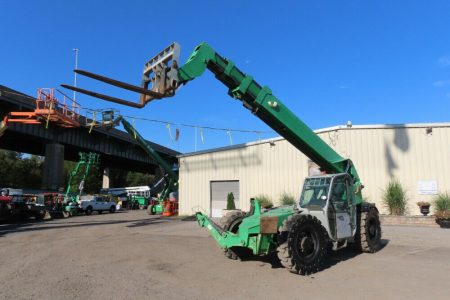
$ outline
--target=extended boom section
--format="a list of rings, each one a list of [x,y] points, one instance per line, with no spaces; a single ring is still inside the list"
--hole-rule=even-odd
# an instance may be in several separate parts
[[[147,208],[148,214],[163,213],[165,206],[176,206],[178,202],[171,200],[167,200],[172,192],[177,191],[178,179],[178,174],[147,142],[136,130],[130,123],[121,116],[118,116],[114,121],[115,125],[120,121],[127,132],[131,136],[132,136],[145,152],[153,159],[157,162],[160,167],[164,170],[166,174],[163,178],[166,182],[165,186],[157,200],[152,202]],[[167,207],[166,210],[170,211],[178,209],[174,207]]]
[[[240,100],[246,108],[250,110],[268,125],[326,171],[330,173],[342,173],[346,172],[350,173],[355,180],[359,182],[359,178],[350,160],[343,158],[337,153],[319,137],[303,122],[294,114],[277,98],[272,93],[271,89],[266,86],[263,87],[254,80],[252,76],[247,75],[238,69],[232,61],[224,58],[218,54],[206,43],[201,43],[193,52],[187,61],[178,71],[178,78],[181,85],[202,75],[205,70],[209,69],[216,77],[220,81],[229,88],[228,94],[234,98]]]

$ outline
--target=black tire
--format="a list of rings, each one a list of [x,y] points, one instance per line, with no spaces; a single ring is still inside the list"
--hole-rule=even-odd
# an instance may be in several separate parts
[[[102,214],[103,212],[104,211],[100,210],[99,209],[98,214]]]
[[[92,206],[88,206],[85,211],[86,216],[87,215],[91,215],[93,211],[93,210]]]
[[[294,215],[285,220],[278,240],[280,244],[277,250],[278,257],[282,265],[291,272],[297,274],[306,275],[314,273],[322,269],[327,252],[328,237],[328,233],[317,218],[310,215]]]
[[[109,210],[110,213],[115,213],[116,209],[116,206],[112,205]]]
[[[35,219],[38,220],[43,220],[45,218],[47,211],[45,210],[39,210],[41,211],[37,211],[35,214]]]
[[[150,205],[147,207],[147,211],[148,215],[154,215],[153,209],[154,205]]]
[[[229,231],[233,233],[237,233],[239,229],[239,226],[242,222],[246,215],[246,213],[239,211],[235,211],[224,216],[220,219],[219,224],[223,229],[225,231]],[[250,249],[242,247],[234,247],[230,248],[224,248],[223,251],[225,256],[230,259],[237,260],[237,259],[241,260],[250,257],[251,253]]]
[[[357,222],[358,226],[355,236],[355,245],[358,250],[364,252],[370,253],[374,253],[381,249],[381,239],[382,233],[378,211],[373,205],[368,211],[362,212],[358,212],[357,218]]]

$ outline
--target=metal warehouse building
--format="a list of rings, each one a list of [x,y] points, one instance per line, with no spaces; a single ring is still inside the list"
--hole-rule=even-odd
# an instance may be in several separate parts
[[[423,200],[430,201],[434,194],[445,191],[450,191],[450,123],[425,124],[378,125],[358,126],[338,126],[315,131],[319,136],[342,156],[352,159],[365,186],[363,194],[367,201],[376,203],[382,213],[388,213],[382,203],[382,193],[391,178],[396,177],[407,190],[409,200],[408,215],[420,215],[416,202]],[[179,156],[180,176],[179,185],[180,214],[190,214],[199,210],[208,213],[214,217],[221,215],[221,209],[226,208],[226,195],[231,191],[235,196],[236,208],[249,211],[250,198],[263,194],[269,196],[275,205],[279,204],[281,194],[285,192],[299,198],[304,177],[308,176],[309,159],[283,138],[275,138],[251,143],[192,153]]]

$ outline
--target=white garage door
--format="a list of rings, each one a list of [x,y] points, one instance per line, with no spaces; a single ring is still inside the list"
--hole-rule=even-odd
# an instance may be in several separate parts
[[[239,201],[239,181],[210,181],[211,197],[211,217],[222,217],[222,209],[226,209],[227,203],[227,197],[228,193],[233,192],[234,198],[236,208],[240,208]]]

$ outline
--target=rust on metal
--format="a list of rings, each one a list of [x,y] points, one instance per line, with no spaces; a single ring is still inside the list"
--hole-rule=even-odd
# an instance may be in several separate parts
[[[162,97],[165,95],[160,93],[147,89],[145,85],[143,83],[143,87],[137,86],[120,81],[87,71],[78,69],[73,71],[81,75],[95,79],[115,86],[132,91],[150,96],[157,99]]]
[[[75,73],[124,89],[139,93],[139,103],[137,103],[114,97],[69,85],[61,84],[62,87],[94,97],[124,105],[138,108],[142,108],[149,102],[156,99],[160,99],[174,96],[176,90],[179,86],[178,81],[178,63],[180,52],[180,48],[177,43],[173,43],[144,64],[142,80],[140,86],[130,84],[87,71],[78,69],[74,70]]]
[[[260,222],[260,233],[264,234],[268,234],[277,233],[278,229],[278,217],[274,216],[272,217],[261,217]]]
[[[71,104],[66,103],[67,97],[63,93],[63,101],[61,102],[57,99],[55,94],[59,90],[46,88],[40,88],[38,91],[38,95],[36,99],[36,107],[34,111],[22,112],[10,112],[3,123],[41,124],[51,122],[52,122],[61,127],[68,128],[75,128],[80,127],[79,116],[79,105],[72,100]]]
[[[129,101],[110,96],[104,94],[98,93],[84,89],[83,89],[76,87],[63,84],[61,86],[68,89],[88,95],[94,97],[108,101],[137,108],[141,108],[145,106],[145,104],[142,104]]]

